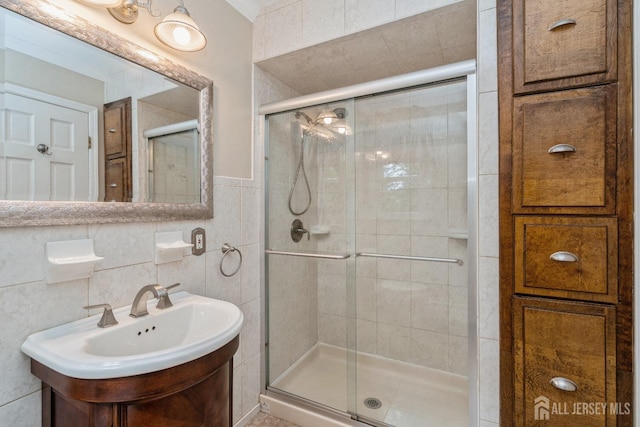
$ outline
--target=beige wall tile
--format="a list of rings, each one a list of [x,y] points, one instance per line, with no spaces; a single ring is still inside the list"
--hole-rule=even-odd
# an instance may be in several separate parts
[[[283,53],[294,50],[302,46],[302,3],[298,1],[265,14],[265,57],[271,57]]]
[[[324,0],[320,2],[316,0],[303,0],[302,23],[302,45],[308,46],[340,37],[345,34],[345,0]]]
[[[499,401],[500,397],[499,392],[499,342],[496,340],[480,339],[479,352],[479,377],[480,381],[479,390],[479,397],[480,401],[479,412],[480,419],[498,423],[499,421]]]
[[[345,27],[346,33],[352,33],[366,28],[370,28],[383,23],[388,22],[393,20],[395,16],[395,0],[345,0]]]

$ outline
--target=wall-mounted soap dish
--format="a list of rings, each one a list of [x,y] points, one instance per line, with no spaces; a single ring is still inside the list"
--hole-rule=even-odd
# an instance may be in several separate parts
[[[184,249],[193,247],[195,245],[184,242],[182,232],[180,231],[174,231],[172,232],[159,232],[155,234],[155,264],[160,264],[182,260],[184,253]]]
[[[94,271],[95,265],[105,258],[96,256],[94,250],[93,239],[81,239],[68,241],[46,242],[47,267],[46,276],[47,283],[56,283],[87,278],[91,277]]]
[[[449,229],[448,233],[448,237],[453,239],[457,239],[464,240],[468,239],[468,231],[463,229]]]
[[[325,225],[314,225],[310,227],[310,231],[311,235],[326,235],[330,234],[330,227]]]

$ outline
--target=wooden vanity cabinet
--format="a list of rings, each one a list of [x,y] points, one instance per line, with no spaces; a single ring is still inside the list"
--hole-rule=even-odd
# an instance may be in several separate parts
[[[228,427],[232,426],[233,367],[232,358],[239,345],[238,336],[221,348],[196,360],[174,367],[156,372],[140,375],[110,379],[80,379],[67,377],[31,359],[31,372],[43,381],[42,400],[42,427],[122,427],[126,426],[217,427]]]
[[[633,426],[633,366],[633,183],[631,2],[620,0],[498,0],[498,82],[500,157],[499,197],[500,211],[500,426],[528,427],[533,426]],[[598,414],[574,414],[573,402],[605,406]],[[570,412],[564,413],[543,412],[554,408]],[[577,390],[566,389],[574,382]]]

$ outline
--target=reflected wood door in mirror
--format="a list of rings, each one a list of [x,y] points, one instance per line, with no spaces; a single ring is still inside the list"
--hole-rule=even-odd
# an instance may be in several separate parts
[[[131,179],[132,175],[132,153],[131,130],[131,96],[104,105],[104,133],[105,173],[105,202],[130,202],[133,196]]]

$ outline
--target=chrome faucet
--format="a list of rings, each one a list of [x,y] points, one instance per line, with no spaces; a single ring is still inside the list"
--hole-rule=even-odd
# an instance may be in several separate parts
[[[161,309],[169,308],[173,305],[169,298],[169,290],[180,285],[180,283],[176,283],[166,288],[158,284],[151,285],[147,285],[140,289],[136,295],[133,302],[130,313],[130,317],[140,317],[148,314],[147,303],[149,297],[149,293],[153,294],[153,296],[159,300],[156,308]]]
[[[150,292],[155,298],[159,298],[166,295],[167,293],[166,289],[156,283],[155,285],[147,285],[140,289],[136,295],[133,302],[130,313],[130,317],[139,317],[144,316],[148,314],[147,305],[148,298]]]

